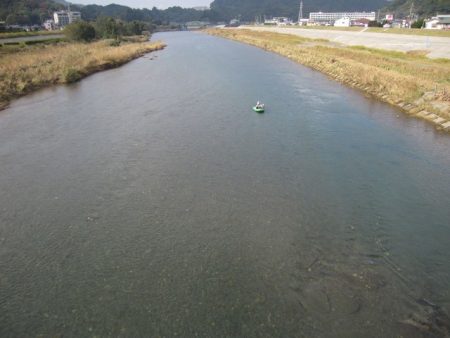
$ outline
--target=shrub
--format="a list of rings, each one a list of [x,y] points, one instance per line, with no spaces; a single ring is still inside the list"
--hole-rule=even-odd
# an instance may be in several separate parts
[[[72,83],[76,82],[81,79],[81,75],[79,71],[73,68],[68,68],[70,69],[67,69],[64,75],[64,79],[65,83]]]
[[[64,32],[68,39],[76,41],[81,41],[88,42],[94,40],[96,35],[95,32],[95,28],[90,24],[86,22],[82,21],[78,22],[76,22],[69,25],[65,28]]]
[[[418,19],[418,20],[413,23],[412,22],[411,28],[419,28],[419,29],[423,27],[424,27],[424,19]]]
[[[120,46],[121,42],[119,39],[113,39],[115,40],[111,40],[109,43],[109,46],[113,47],[117,47]]]
[[[376,21],[369,21],[368,26],[369,27],[382,27],[382,24]]]

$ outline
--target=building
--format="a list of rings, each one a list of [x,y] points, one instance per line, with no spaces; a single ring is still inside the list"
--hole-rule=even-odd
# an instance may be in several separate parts
[[[334,22],[334,26],[337,27],[349,27],[351,26],[351,22],[350,18],[346,17],[339,19]]]
[[[209,6],[194,6],[196,7],[192,7],[192,9],[199,11],[206,11],[210,9]]]
[[[81,21],[81,12],[75,11],[68,11],[69,21],[69,23],[78,22],[76,21]]]
[[[81,14],[80,12],[68,11],[57,11],[59,12],[54,12],[54,21],[55,25],[61,28],[66,26],[74,22],[82,20],[81,19]]]
[[[310,21],[320,23],[333,23],[337,20],[344,18],[349,18],[350,20],[365,19],[372,21],[376,19],[376,12],[327,12],[329,13],[321,12],[310,12]]]
[[[363,18],[361,19],[354,20],[351,22],[351,26],[364,27],[368,27],[370,20]]]
[[[48,19],[50,20],[46,20],[43,24],[43,25],[45,29],[51,31],[49,30],[54,30],[55,28],[55,24],[54,20]]]
[[[279,26],[292,25],[292,21],[289,18],[285,17],[275,17],[271,19],[266,19],[264,22],[265,25],[275,25]]]
[[[450,29],[450,15],[439,15],[435,17],[434,17],[429,20],[425,22],[425,28],[428,29]]]

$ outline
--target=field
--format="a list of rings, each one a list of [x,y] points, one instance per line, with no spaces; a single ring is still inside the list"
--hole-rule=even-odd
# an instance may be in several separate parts
[[[358,46],[349,47],[341,46],[322,40],[315,40],[293,35],[237,29],[214,29],[206,31],[210,34],[244,42],[279,54],[324,73],[336,80],[345,84],[359,89],[372,96],[401,108],[408,113],[420,116],[435,123],[439,129],[450,129],[450,59],[430,59],[424,56],[420,51],[408,53],[375,49]]]

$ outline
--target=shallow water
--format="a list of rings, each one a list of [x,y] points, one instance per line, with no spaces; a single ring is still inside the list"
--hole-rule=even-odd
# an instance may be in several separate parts
[[[116,69],[96,74],[74,85],[50,88],[19,100],[0,114],[0,336],[124,336],[221,336],[422,337],[445,335],[449,331],[450,293],[450,138],[421,121],[407,118],[389,106],[372,100],[321,75],[281,57],[242,44],[200,34],[183,32],[157,34],[169,47]],[[266,114],[256,114],[250,108],[258,99],[266,103]]]

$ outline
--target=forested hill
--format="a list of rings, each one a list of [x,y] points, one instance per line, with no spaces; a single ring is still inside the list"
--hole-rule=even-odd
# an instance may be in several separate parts
[[[205,21],[209,20],[213,22],[222,20],[217,13],[213,11],[197,11],[193,9],[177,7],[171,7],[165,10],[160,10],[156,8],[150,9],[135,9],[125,6],[113,4],[105,6],[93,5],[81,6],[70,4],[71,9],[81,11],[82,18],[87,21],[93,21],[100,16],[106,16],[125,21],[131,21],[135,20],[155,23],[156,24],[165,24],[171,22],[182,23],[190,21]],[[66,9],[68,2],[61,0],[0,0],[0,21],[6,21],[7,24],[15,24],[26,25],[35,24],[39,25],[47,19],[52,18],[52,14],[55,10]]]
[[[88,5],[81,8],[81,12],[83,20],[91,21],[100,16],[106,16],[111,17],[125,21],[131,21],[136,20],[140,21],[153,22],[157,24],[173,22],[182,23],[190,21],[195,21],[208,20],[211,13],[208,11],[198,11],[190,8],[172,7],[165,10],[160,10],[156,8],[148,9],[135,9],[125,6],[115,4],[111,4],[106,6],[92,5]]]
[[[265,15],[268,16],[286,16],[296,20],[298,18],[300,0],[214,0],[210,7],[228,19],[240,16],[242,20],[252,20],[257,16]],[[305,18],[309,17],[309,12],[324,11],[375,11],[385,6],[389,3],[387,0],[303,0],[304,5],[303,12]]]
[[[7,24],[41,24],[45,19],[50,18],[53,12],[54,11],[65,8],[63,4],[48,0],[0,0],[0,21],[6,21]]]
[[[382,11],[391,12],[399,16],[409,15],[411,8],[412,3],[414,3],[412,8],[414,13],[421,17],[432,16],[438,14],[450,14],[450,0],[422,0],[418,1],[410,0],[394,0]]]

